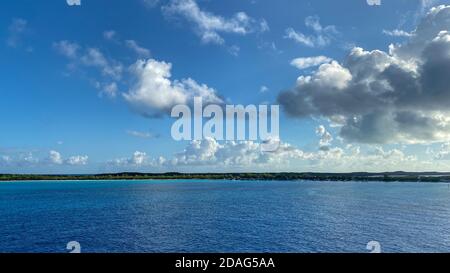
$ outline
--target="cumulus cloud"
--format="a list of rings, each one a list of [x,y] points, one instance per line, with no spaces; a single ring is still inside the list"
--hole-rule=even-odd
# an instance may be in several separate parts
[[[60,165],[61,163],[62,165],[63,161],[60,153],[56,151],[53,150],[49,152],[49,159],[51,163]]]
[[[260,143],[249,141],[236,142],[232,141],[228,141],[221,144],[213,138],[206,138],[202,140],[193,141],[186,147],[184,151],[175,155],[170,164],[178,166],[181,165],[202,165],[231,166],[246,167],[271,164],[274,168],[278,164],[288,162],[289,159],[297,158],[299,159],[309,157],[304,152],[286,143],[281,143],[277,150],[269,153],[264,151]]]
[[[367,143],[410,143],[440,141],[447,141],[450,136],[450,122],[448,106],[450,102],[450,41],[450,6],[443,5],[432,8],[418,25],[407,42],[390,46],[389,52],[379,50],[367,51],[361,48],[353,48],[343,64],[333,61],[329,64],[323,64],[311,75],[299,77],[294,88],[279,94],[278,100],[288,115],[298,118],[312,116],[323,117],[341,126],[340,135],[347,141]]]
[[[276,169],[289,163],[289,159],[308,159],[312,156],[286,143],[280,144],[279,149],[273,152],[263,152],[263,148],[261,143],[250,141],[235,142],[233,141],[225,141],[219,142],[212,138],[205,138],[205,139],[190,142],[183,151],[175,154],[169,159],[162,157],[152,158],[145,153],[139,152],[135,152],[131,157],[117,159],[109,162],[110,165],[132,168],[149,167],[162,169],[177,170],[187,168],[192,171],[192,168],[215,168],[222,171],[227,170],[230,168],[250,169],[270,166]]]
[[[408,170],[413,170],[418,166],[424,166],[423,161],[419,161],[415,156],[408,155],[398,149],[386,150],[380,147],[370,147],[364,151],[358,146],[349,145],[345,148],[337,147],[332,147],[331,142],[332,137],[327,135],[326,129],[319,127],[317,132],[324,136],[320,138],[329,146],[312,152],[305,151],[287,143],[280,143],[279,148],[272,152],[265,152],[261,143],[250,141],[237,142],[233,141],[217,141],[211,138],[207,138],[190,142],[183,151],[176,153],[170,158],[159,157],[153,158],[143,152],[135,152],[131,157],[117,159],[109,162],[111,166],[140,170],[171,170],[202,171],[206,170],[223,171],[265,171],[269,169],[275,171],[338,171],[375,171],[398,170],[408,166]]]
[[[222,104],[223,100],[218,96],[216,91],[205,84],[200,84],[191,78],[187,78],[179,80],[171,80],[171,74],[172,64],[163,61],[159,61],[152,59],[139,59],[126,70],[122,63],[106,56],[100,49],[91,47],[84,48],[75,42],[64,40],[53,43],[54,49],[70,61],[69,66],[72,70],[79,68],[83,68],[86,74],[97,72],[92,77],[91,82],[95,88],[99,89],[99,95],[114,98],[119,94],[119,85],[123,86],[128,85],[128,91],[121,94],[126,102],[138,113],[147,117],[159,117],[166,114],[169,114],[173,106],[180,104],[191,104],[194,97],[202,97],[204,103],[207,104],[213,103],[218,104]],[[142,57],[150,55],[150,51],[140,46],[133,40],[129,40],[124,43]]]
[[[419,7],[419,11],[417,15],[417,16],[424,15],[431,7],[436,5],[439,1],[440,0],[420,0]]]
[[[6,170],[12,170],[17,171],[17,169],[22,170],[29,168],[43,168],[51,166],[80,166],[88,164],[88,156],[85,155],[81,156],[82,155],[71,156],[67,158],[63,157],[59,151],[52,150],[47,153],[38,151],[33,151],[26,152],[22,151],[10,151],[9,154],[0,154],[0,168],[4,168]]]
[[[332,59],[325,56],[317,56],[313,57],[308,57],[296,58],[291,61],[291,65],[299,69],[306,69],[311,67],[315,67],[325,63],[328,63],[332,61]]]
[[[67,164],[70,165],[86,165],[88,161],[88,156],[70,156],[66,161]]]
[[[285,38],[290,39],[296,42],[305,46],[312,47],[323,47],[328,45],[335,37],[339,33],[334,25],[331,25],[323,27],[320,22],[320,18],[317,16],[308,16],[305,20],[305,25],[312,34],[308,35],[301,32],[297,31],[290,27],[285,30]]]
[[[300,76],[297,80],[297,85],[300,86],[312,85],[321,87],[338,89],[339,90],[347,88],[349,83],[352,79],[352,75],[350,71],[335,61],[330,62],[332,63],[321,65],[317,71],[311,76]],[[301,111],[303,109],[297,109]]]
[[[20,167],[33,166],[39,164],[42,160],[34,156],[32,152],[21,152],[17,154],[0,155],[0,167]]]
[[[192,0],[171,0],[170,3],[162,8],[165,15],[169,17],[182,18],[194,25],[194,30],[200,38],[203,43],[207,43],[224,44],[225,40],[221,35],[221,33],[229,33],[243,35],[253,32],[259,31],[260,32],[269,31],[269,26],[265,20],[258,21],[250,17],[244,12],[238,12],[230,18],[226,18],[200,9],[196,1]]]
[[[108,165],[112,166],[130,168],[152,167],[156,167],[160,166],[164,164],[165,160],[162,156],[156,159],[151,158],[147,154],[147,153],[139,151],[135,151],[131,157],[125,158],[116,159],[108,162]]]
[[[59,165],[63,165],[63,164],[75,166],[76,165],[86,165],[88,161],[88,156],[82,156],[78,155],[76,156],[72,156],[66,159],[64,159],[60,153],[54,150],[49,151],[48,161],[52,164]]]
[[[147,156],[145,152],[142,152],[136,151],[133,155],[130,162],[133,164],[138,165],[142,165],[147,160]]]
[[[180,104],[191,104],[194,97],[202,97],[204,103],[222,103],[222,99],[218,97],[215,90],[204,84],[199,84],[191,78],[179,80],[171,80],[171,71],[172,65],[163,61],[159,61],[152,59],[146,61],[142,60],[138,60],[130,69],[135,78],[135,82],[129,91],[123,95],[124,97],[134,110],[143,115],[149,117],[153,117],[170,113],[173,106]]]
[[[328,149],[328,148],[333,140],[331,133],[329,133],[326,129],[324,125],[321,125],[316,128],[316,133],[320,138],[319,144],[319,148],[323,150]]]

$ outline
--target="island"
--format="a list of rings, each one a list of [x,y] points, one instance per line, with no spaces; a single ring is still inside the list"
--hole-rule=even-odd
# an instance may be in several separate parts
[[[450,182],[450,173],[445,172],[405,172],[400,171],[396,172],[390,172],[374,173],[364,172],[342,173],[325,173],[305,172],[301,173],[295,172],[246,173],[180,173],[176,172],[158,173],[125,172],[119,173],[89,174],[0,174],[0,181],[39,181],[48,180],[52,181],[61,180],[195,180],[233,180],[256,181],[297,181],[301,180],[318,181],[354,181],[405,182]]]

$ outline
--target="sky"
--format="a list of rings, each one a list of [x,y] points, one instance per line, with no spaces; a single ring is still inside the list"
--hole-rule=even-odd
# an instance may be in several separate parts
[[[297,171],[340,172],[363,171],[450,171],[450,76],[450,1],[416,0],[369,1],[365,0],[338,1],[324,0],[309,1],[289,0],[60,0],[37,1],[18,0],[2,3],[0,18],[0,173],[25,173],[74,174],[130,171],[157,172],[177,171],[184,172]],[[175,141],[171,136],[171,127],[175,120],[169,112],[175,104],[190,104],[196,95],[211,103],[253,105],[266,104],[280,106],[280,148],[270,153],[262,151],[260,141],[220,141],[210,138],[194,141]]]

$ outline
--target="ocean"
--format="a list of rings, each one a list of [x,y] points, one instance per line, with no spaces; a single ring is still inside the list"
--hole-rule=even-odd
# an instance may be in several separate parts
[[[448,184],[432,183],[335,182],[280,181],[169,180],[165,181],[70,181],[0,182],[0,252],[68,252],[67,243],[74,241],[80,244],[81,252],[162,252],[166,253],[179,252],[303,252],[369,252],[367,245],[371,240],[379,243],[382,252],[450,252],[450,188]]]

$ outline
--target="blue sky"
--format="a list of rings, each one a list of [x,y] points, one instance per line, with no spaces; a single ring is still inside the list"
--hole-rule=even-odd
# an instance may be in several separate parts
[[[446,79],[432,70],[448,63],[435,64],[425,53],[436,43],[447,45],[446,34],[438,33],[449,29],[450,8],[444,5],[430,13],[431,8],[450,3],[446,1],[404,0],[381,1],[381,5],[371,6],[364,0],[340,1],[185,0],[134,0],[28,1],[5,1],[0,12],[0,121],[2,128],[0,135],[0,172],[27,173],[87,173],[125,171],[327,171],[446,170],[450,153],[444,107],[435,102],[418,107],[410,103],[401,104],[403,91],[389,75],[397,67],[403,72],[410,72],[414,79],[429,79],[444,84]],[[280,104],[282,111],[280,126],[282,146],[279,152],[268,155],[261,152],[257,143],[226,143],[208,139],[200,142],[174,141],[169,134],[173,120],[164,113],[174,99],[169,96],[156,100],[154,92],[195,90],[210,92],[225,102],[235,104]],[[420,82],[420,91],[431,95],[423,98],[412,91],[409,96],[427,102],[430,97],[445,99],[449,89],[428,85],[424,80]],[[389,92],[377,94],[374,86],[381,86],[396,96],[394,100],[385,102]],[[340,92],[349,92],[356,103],[346,105]],[[353,90],[363,82],[372,88],[369,92]],[[157,80],[165,80],[169,85],[155,91]],[[365,105],[366,101],[379,101],[377,105]],[[157,118],[144,115],[150,113],[159,114]],[[432,21],[435,29],[426,24]],[[307,98],[314,102],[306,105]],[[383,71],[375,69],[380,64]]]

